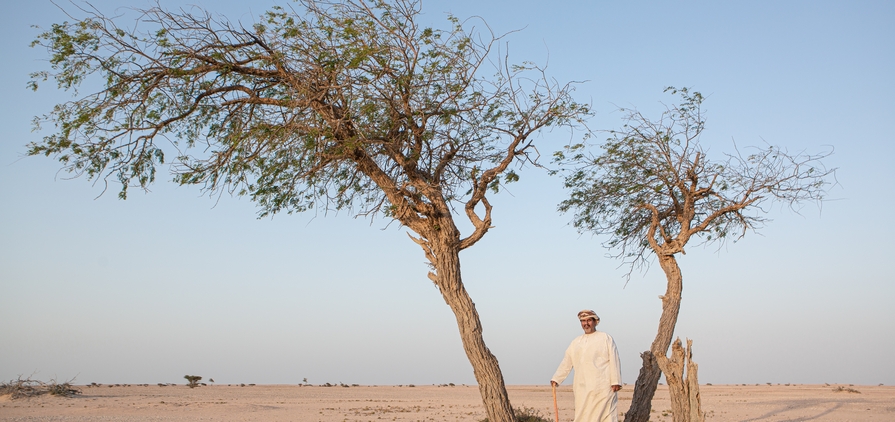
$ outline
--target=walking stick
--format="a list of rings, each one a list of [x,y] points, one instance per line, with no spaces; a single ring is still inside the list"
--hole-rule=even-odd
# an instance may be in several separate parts
[[[553,393],[553,405],[554,403],[555,416],[556,422],[559,422],[558,408],[557,404],[556,393],[556,385],[551,382]]]

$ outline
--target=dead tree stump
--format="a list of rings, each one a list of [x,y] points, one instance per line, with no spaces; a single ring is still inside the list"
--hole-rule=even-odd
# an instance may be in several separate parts
[[[683,348],[679,337],[672,345],[672,352],[671,359],[661,355],[656,357],[658,365],[666,377],[668,384],[672,410],[672,417],[674,422],[705,422],[705,415],[702,411],[699,393],[699,387],[697,374],[699,366],[692,361],[692,340],[687,339],[687,349]]]

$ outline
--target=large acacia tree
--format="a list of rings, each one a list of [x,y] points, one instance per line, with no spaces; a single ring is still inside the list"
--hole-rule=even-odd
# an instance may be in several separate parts
[[[615,257],[625,259],[633,269],[647,265],[651,259],[656,258],[667,279],[667,291],[661,296],[662,310],[657,334],[649,350],[641,354],[643,364],[636,383],[632,405],[625,418],[626,422],[646,422],[649,418],[650,406],[661,372],[658,361],[665,357],[671,343],[680,308],[683,278],[676,256],[685,253],[685,246],[692,241],[702,244],[738,238],[768,222],[766,211],[771,203],[780,202],[794,208],[806,202],[821,201],[836,169],[826,169],[821,160],[830,154],[792,154],[779,147],[769,146],[740,151],[715,161],[710,160],[699,141],[706,124],[701,106],[704,98],[700,93],[684,89],[667,88],[673,94],[680,94],[680,103],[667,107],[658,120],[652,120],[635,110],[621,109],[626,115],[624,128],[613,132],[595,155],[583,144],[572,145],[566,151],[557,153],[557,158],[570,167],[564,182],[571,196],[559,205],[560,212],[573,212],[573,224],[578,230],[608,236],[605,246],[615,251]],[[675,421],[683,413],[676,409]]]
[[[490,196],[504,184],[518,179],[515,169],[538,160],[532,136],[544,128],[578,125],[590,111],[570,98],[571,87],[551,80],[535,65],[510,66],[499,53],[500,37],[450,17],[446,31],[419,25],[420,2],[415,0],[330,2],[302,0],[292,8],[275,7],[249,28],[197,9],[169,11],[158,7],[135,11],[137,19],[111,18],[90,7],[76,11],[85,17],[56,25],[39,35],[33,45],[47,48],[51,70],[33,74],[32,87],[51,79],[64,90],[101,86],[95,92],[58,105],[37,122],[53,129],[51,134],[30,145],[29,154],[54,157],[76,175],[121,185],[120,198],[126,198],[129,187],[147,188],[162,169],[180,184],[198,185],[209,194],[225,192],[248,196],[259,205],[261,215],[318,208],[347,210],[356,215],[381,215],[395,220],[413,232],[432,268],[428,274],[455,315],[464,348],[478,382],[488,418],[492,421],[509,422],[514,418],[498,363],[483,341],[480,317],[462,282],[459,253],[477,243],[492,227]],[[473,229],[462,235],[454,219],[467,218]]]

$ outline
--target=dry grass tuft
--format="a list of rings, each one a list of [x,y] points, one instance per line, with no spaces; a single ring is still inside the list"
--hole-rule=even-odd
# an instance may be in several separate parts
[[[515,418],[517,422],[551,422],[553,421],[543,416],[540,411],[534,408],[530,408],[523,406],[524,407],[514,409]],[[489,418],[485,418],[479,422],[489,422]]]
[[[7,383],[0,384],[0,395],[9,395],[11,399],[15,399],[27,397],[33,397],[47,394],[66,397],[71,397],[81,393],[81,391],[73,385],[74,379],[61,383],[59,383],[54,379],[47,383],[29,378],[23,379],[19,376],[17,380],[12,380]]]
[[[839,386],[831,390],[834,392],[844,392],[861,394],[861,392],[855,389],[847,387]]]

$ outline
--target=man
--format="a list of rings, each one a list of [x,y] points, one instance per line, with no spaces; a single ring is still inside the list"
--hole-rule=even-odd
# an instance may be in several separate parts
[[[617,393],[622,387],[620,363],[616,346],[611,336],[595,329],[600,320],[593,310],[583,310],[577,314],[584,334],[574,339],[566,351],[563,359],[551,380],[551,384],[555,387],[562,383],[568,375],[570,370],[574,368],[573,390],[575,399],[575,411],[574,422],[618,422]]]

